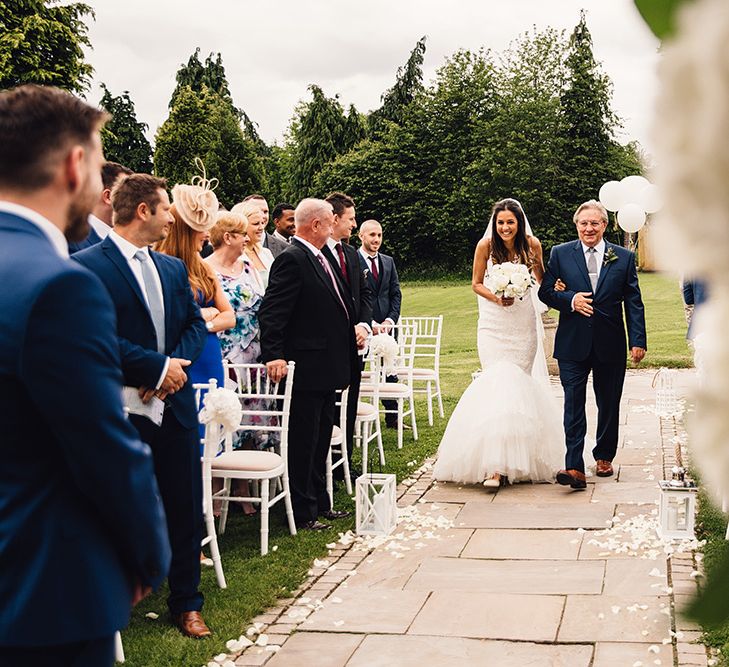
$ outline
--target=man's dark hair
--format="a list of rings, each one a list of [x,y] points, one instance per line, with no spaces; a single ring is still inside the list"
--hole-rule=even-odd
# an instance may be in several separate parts
[[[111,194],[112,212],[112,220],[114,225],[124,226],[132,222],[136,215],[138,207],[141,203],[146,203],[153,215],[160,201],[159,189],[165,190],[167,186],[166,179],[153,176],[148,174],[134,173],[121,180],[113,188]]]
[[[58,88],[28,84],[0,92],[0,187],[29,192],[46,187],[52,180],[59,161],[73,145],[89,146],[94,134],[109,117],[107,113]]]
[[[111,161],[107,161],[102,167],[101,174],[104,189],[112,189],[117,179],[122,174],[129,176],[134,172],[127,167],[119,163]]]
[[[346,194],[341,192],[333,192],[326,197],[326,201],[332,205],[334,214],[338,216],[342,215],[347,208],[350,208],[356,206],[354,200]]]
[[[278,203],[273,209],[272,213],[272,217],[273,221],[277,220],[282,216],[284,211],[291,210],[295,210],[294,206],[288,203]]]

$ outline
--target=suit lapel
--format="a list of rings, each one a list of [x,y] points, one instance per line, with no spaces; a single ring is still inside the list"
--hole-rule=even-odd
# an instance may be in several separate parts
[[[389,262],[380,254],[378,254],[380,269],[380,273],[378,277],[379,278],[377,288],[378,294],[380,289],[384,285],[388,285],[390,280],[391,266]]]
[[[338,307],[343,306],[339,296],[336,292],[334,286],[326,272],[318,260],[308,248],[294,239],[291,243],[296,243],[298,247],[301,247],[309,261],[313,267],[316,274],[323,283],[336,303]],[[329,250],[325,245],[322,253],[326,256],[325,250]],[[347,294],[343,289],[341,294]],[[348,314],[351,319],[351,314],[348,309]],[[329,251],[329,255],[333,254]]]
[[[165,320],[165,332],[171,331],[171,315],[173,308],[172,281],[166,279],[165,268],[159,260],[158,253],[150,251],[150,256],[155,264],[162,288]]]
[[[149,309],[147,303],[136,279],[129,266],[127,261],[113,241],[107,237],[102,243],[102,248],[107,256],[117,268],[126,280],[132,290],[148,313]]]
[[[611,264],[615,262],[611,262],[605,263],[603,259],[603,264],[601,268],[595,292],[598,293],[602,285],[605,280],[611,265]],[[605,243],[604,258],[607,254],[610,247],[611,249],[611,244],[606,241]]]
[[[584,280],[587,287],[586,291],[592,292],[592,286],[590,281],[584,254],[581,242],[578,240],[574,247],[573,254],[575,262]],[[569,289],[572,289],[571,285]]]

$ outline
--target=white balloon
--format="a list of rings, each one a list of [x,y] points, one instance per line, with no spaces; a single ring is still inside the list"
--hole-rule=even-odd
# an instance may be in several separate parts
[[[617,214],[617,220],[620,227],[625,231],[631,233],[637,232],[644,226],[646,218],[646,214],[639,204],[629,203],[621,207]]]
[[[645,177],[638,175],[633,175],[623,178],[620,182],[622,193],[622,204],[635,203],[640,203],[640,199],[642,192],[650,183]]]
[[[638,202],[645,211],[647,213],[656,213],[662,206],[663,202],[659,188],[655,184],[650,184],[641,191],[640,197]]]
[[[599,200],[605,207],[608,211],[618,211],[623,203],[621,182],[613,180],[603,184],[599,192]]]

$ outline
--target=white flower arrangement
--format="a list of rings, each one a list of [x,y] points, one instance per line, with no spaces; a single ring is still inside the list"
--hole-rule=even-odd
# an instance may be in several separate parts
[[[381,358],[383,367],[388,372],[394,369],[399,352],[399,347],[397,342],[390,334],[380,333],[372,337],[369,344],[370,354]]]
[[[527,266],[523,264],[510,262],[504,262],[504,263],[493,265],[489,270],[484,282],[485,287],[498,297],[513,298],[523,299],[534,283],[534,281]]]
[[[204,425],[212,422],[220,424],[224,430],[226,434],[232,434],[239,428],[242,416],[242,409],[238,394],[230,389],[220,388],[215,388],[206,393],[203,400],[203,408],[200,412],[200,420]]]

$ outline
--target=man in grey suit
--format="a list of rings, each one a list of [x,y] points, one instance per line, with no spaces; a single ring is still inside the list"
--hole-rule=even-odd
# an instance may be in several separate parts
[[[360,226],[359,235],[362,244],[359,250],[360,266],[368,271],[367,279],[372,293],[372,328],[373,334],[388,333],[399,319],[402,296],[397,271],[392,257],[379,252],[382,242],[382,227],[378,221],[372,219],[366,221]],[[387,412],[386,417],[386,425],[391,428],[397,428],[397,419],[396,414]],[[382,401],[386,410],[397,410],[396,401]],[[387,382],[397,382],[397,376],[387,376]]]
[[[265,231],[263,238],[263,246],[271,251],[274,259],[289,247],[288,243]],[[267,201],[261,194],[252,194],[244,198],[243,202],[252,201],[259,206],[265,217],[265,222],[268,226],[269,216],[269,209]]]

